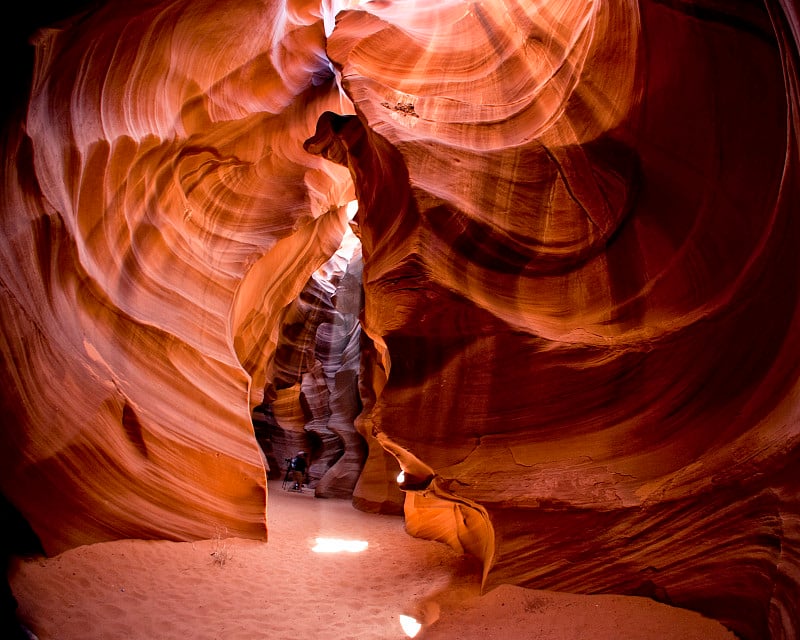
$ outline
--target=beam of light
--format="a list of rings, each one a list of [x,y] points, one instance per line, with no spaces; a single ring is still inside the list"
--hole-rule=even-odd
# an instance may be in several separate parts
[[[346,551],[355,553],[366,550],[369,542],[360,540],[350,540],[334,538],[315,538],[316,545],[311,550],[318,553],[334,553]]]
[[[399,618],[400,624],[407,637],[414,638],[420,630],[422,626],[417,620],[409,616],[400,614]]]
[[[405,478],[404,471],[400,471],[396,479],[398,484],[402,484],[404,482]]]
[[[357,200],[351,200],[347,205],[347,216],[349,220],[353,220],[358,210],[359,205]]]

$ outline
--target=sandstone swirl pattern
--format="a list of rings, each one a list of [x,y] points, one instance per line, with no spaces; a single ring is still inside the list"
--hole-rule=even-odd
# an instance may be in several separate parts
[[[258,401],[280,310],[298,295],[310,275],[334,253],[347,226],[344,208],[352,189],[347,171],[304,153],[301,142],[312,132],[319,112],[342,107],[324,51],[324,26],[318,15],[255,2],[234,10],[215,2],[172,2],[131,9],[120,3],[39,36],[35,79],[26,122],[7,154],[2,246],[4,353],[6,375],[4,449],[14,453],[4,468],[3,486],[33,524],[51,553],[75,544],[119,536],[265,535],[266,477],[250,419],[251,405]]]
[[[442,539],[483,559],[486,587],[505,582],[560,590],[645,594],[716,617],[745,638],[795,638],[800,597],[800,402],[798,105],[798,14],[789,0],[728,4],[671,0],[366,2],[349,8],[309,2],[153,2],[135,10],[112,6],[41,35],[33,92],[23,129],[12,128],[6,154],[2,244],[4,413],[2,485],[52,550],[118,536],[192,538],[224,528],[232,535],[265,536],[265,474],[249,414],[273,383],[281,315],[339,246],[348,226],[345,204],[357,196],[356,228],[363,244],[364,332],[372,340],[362,371],[364,411],[356,422],[371,450],[354,499],[362,506],[386,503],[392,465],[375,449],[378,441],[406,471],[406,518],[412,533]]]

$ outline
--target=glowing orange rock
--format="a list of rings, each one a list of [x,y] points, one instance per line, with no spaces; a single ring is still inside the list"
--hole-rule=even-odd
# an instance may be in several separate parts
[[[800,429],[799,224],[797,8],[782,0],[728,7],[718,3],[550,0],[368,3],[333,17],[340,4],[308,2],[263,3],[177,2],[130,8],[109,6],[39,38],[33,91],[23,129],[10,127],[2,194],[3,457],[1,487],[33,525],[49,552],[109,538],[265,535],[265,470],[249,416],[269,390],[283,419],[304,430],[303,383],[321,423],[329,416],[318,364],[293,379],[275,356],[287,309],[347,235],[347,202],[360,201],[353,225],[363,245],[365,357],[360,370],[362,413],[354,418],[352,398],[338,397],[341,423],[365,436],[369,453],[353,499],[360,508],[390,511],[397,503],[396,464],[405,471],[406,523],[412,534],[441,539],[482,559],[486,588],[503,583],[571,591],[644,594],[718,618],[744,638],[796,637],[800,596]],[[348,483],[359,462],[346,460]]]

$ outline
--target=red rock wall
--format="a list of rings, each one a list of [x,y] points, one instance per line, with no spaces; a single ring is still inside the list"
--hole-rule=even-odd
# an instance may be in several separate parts
[[[314,3],[151,3],[133,10],[113,5],[41,36],[30,110],[7,144],[2,210],[3,442],[2,486],[54,553],[75,544],[123,536],[191,538],[224,528],[232,535],[264,536],[265,472],[251,431],[250,412],[270,387],[282,313],[338,246],[348,222],[342,205],[356,196],[361,204],[355,223],[363,245],[364,333],[371,340],[360,380],[365,411],[354,423],[370,445],[355,504],[386,511],[399,498],[391,483],[396,459],[406,474],[406,518],[410,532],[446,541],[483,559],[486,588],[502,583],[572,591],[644,594],[718,618],[744,638],[795,638],[800,597],[800,402],[798,116],[798,13],[789,0],[741,3],[658,1],[490,1],[372,2],[341,14],[326,43],[323,13]]]
[[[362,207],[365,266],[366,331],[387,345],[388,378],[371,417],[420,491],[406,502],[409,529],[483,556],[487,587],[504,582],[572,591],[642,593],[718,617],[744,637],[793,637],[797,624],[797,484],[791,470],[797,461],[797,255],[786,239],[796,236],[795,47],[778,7],[727,8],[676,3],[621,3],[548,5],[506,4],[507,14],[454,3],[441,8],[441,22],[391,6],[343,15],[327,47],[361,119],[323,121],[311,147],[335,159],[345,147]],[[384,187],[397,174],[408,184]]]
[[[348,171],[304,153],[301,142],[312,133],[319,112],[342,108],[324,52],[324,31],[318,14],[250,3],[231,12],[225,4],[191,1],[129,6],[121,2],[39,35],[31,101],[22,126],[12,123],[6,147],[2,209],[3,436],[2,488],[34,526],[49,553],[79,544],[120,537],[265,536],[266,477],[261,454],[252,435],[251,408],[260,401],[281,310],[296,297],[310,276],[337,248],[348,221],[341,205],[352,199]]]

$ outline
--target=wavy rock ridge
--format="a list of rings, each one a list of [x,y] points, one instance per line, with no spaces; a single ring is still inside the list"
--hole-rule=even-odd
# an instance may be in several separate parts
[[[798,13],[788,0],[728,6],[718,2],[604,1],[370,2],[351,7],[325,2],[180,2],[114,3],[40,33],[30,105],[22,126],[8,126],[2,208],[3,444],[2,487],[53,554],[77,544],[121,537],[267,536],[265,461],[253,435],[252,410],[263,401],[303,392],[312,419],[298,428],[348,431],[347,478],[368,455],[353,498],[362,509],[388,510],[401,499],[392,479],[403,468],[407,527],[416,535],[441,539],[482,559],[486,588],[503,583],[570,591],[644,594],[715,617],[744,638],[796,638],[800,595],[800,443],[798,281]],[[363,334],[358,403],[336,381],[355,377],[352,321],[322,322],[313,339],[329,346],[316,365],[285,368],[293,360],[278,352],[299,297],[339,307],[309,284],[347,238],[351,225],[362,242]],[[316,390],[331,395],[334,409],[314,401]],[[355,198],[360,208],[350,224],[346,204]]]

